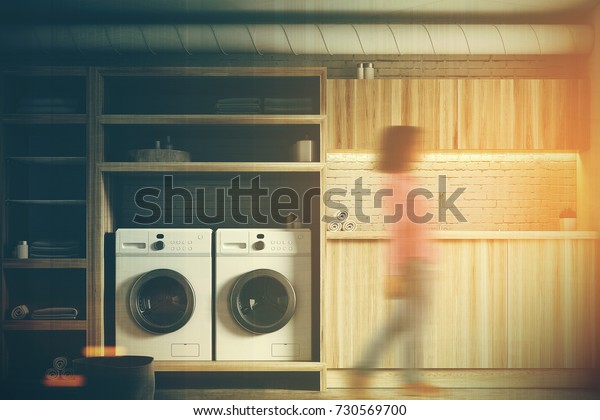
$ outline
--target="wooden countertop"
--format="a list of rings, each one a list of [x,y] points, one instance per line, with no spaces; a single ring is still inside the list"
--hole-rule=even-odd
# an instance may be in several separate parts
[[[539,240],[554,240],[559,239],[582,240],[594,240],[600,238],[600,233],[591,231],[475,231],[441,230],[433,230],[432,235],[433,239],[440,240],[522,240],[526,239]],[[390,232],[371,231],[333,232],[329,231],[326,234],[326,239],[331,240],[385,240],[390,238]]]

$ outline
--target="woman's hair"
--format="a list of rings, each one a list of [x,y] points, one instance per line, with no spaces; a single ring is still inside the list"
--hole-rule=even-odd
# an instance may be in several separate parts
[[[416,147],[420,141],[421,129],[415,126],[388,126],[383,129],[381,141],[381,146],[379,164],[379,170],[383,172],[391,173],[408,171],[410,168],[410,163]]]

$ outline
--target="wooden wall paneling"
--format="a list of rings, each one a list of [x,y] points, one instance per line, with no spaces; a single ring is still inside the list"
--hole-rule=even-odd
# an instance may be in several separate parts
[[[577,145],[579,146],[579,150],[588,150],[590,147],[590,129],[592,117],[591,104],[591,88],[589,79],[582,80],[579,80],[578,86],[579,96],[579,104],[578,121],[580,128],[581,126],[580,136],[577,140]]]
[[[366,149],[379,149],[380,145],[380,135],[383,128],[392,124],[392,94],[391,83],[385,80],[380,79],[376,80],[356,80],[355,129],[356,136],[355,140],[357,148]]]
[[[353,368],[359,364],[367,346],[387,320],[389,315],[389,303],[383,295],[383,276],[387,266],[384,262],[387,251],[387,241],[365,241],[342,240],[327,242],[327,256],[326,279],[324,287],[324,305],[323,316],[325,331],[327,368]],[[396,360],[392,355],[387,355],[381,362],[382,367],[395,367]]]
[[[537,367],[564,367],[553,357],[558,350],[553,348],[556,341],[564,339],[560,334],[560,323],[558,318],[564,310],[561,304],[550,305],[553,301],[558,300],[556,294],[560,289],[556,283],[559,276],[559,241],[543,241],[531,243],[527,241],[514,241],[509,244],[509,262],[508,283],[509,287],[508,304],[508,319],[509,325],[508,346],[509,368]]]
[[[590,84],[588,79],[571,79],[564,82],[570,86],[566,93],[570,96],[567,111],[567,132],[565,138],[565,148],[575,150],[585,150],[589,149],[590,143],[590,121],[591,117],[590,110]]]
[[[429,308],[416,353],[416,366],[422,368],[507,368],[506,341],[506,241],[440,241],[436,253],[440,255],[440,261],[436,266]],[[396,303],[385,298],[382,281],[386,272],[385,260],[387,241],[363,241],[342,240],[327,242],[327,258],[325,294],[324,324],[326,328],[327,356],[328,368],[353,368],[360,362],[370,341],[390,317]],[[399,367],[398,352],[400,343],[394,343],[376,367],[387,368]]]
[[[525,81],[518,81],[515,85],[520,87],[519,92],[522,115],[527,118],[527,121],[522,121],[524,146],[525,149],[552,149],[560,146],[561,141],[565,138],[559,135],[564,128],[562,125],[564,118],[555,118],[564,112],[563,108],[564,104],[554,103],[558,97],[556,89],[559,87],[551,80],[527,80]]]
[[[327,149],[377,149],[379,145],[379,136],[381,129],[388,125],[415,125],[424,128],[425,132],[423,148],[430,150],[455,148],[457,143],[456,121],[457,115],[457,81],[449,79],[438,80],[434,79],[413,79],[401,80],[380,79],[376,80],[328,80],[328,142]]]
[[[431,290],[431,299],[428,309],[425,323],[416,351],[417,367],[424,368],[507,368],[506,351],[506,241],[474,240],[470,241],[458,240],[445,241],[436,241],[437,246],[436,253],[439,257]]]
[[[514,92],[514,84],[512,80],[481,79],[460,79],[458,83],[458,116],[457,120],[458,148],[475,150],[484,149],[513,149],[519,147],[515,142],[514,130],[515,125]]]
[[[458,103],[458,81],[450,79],[441,79],[436,82],[440,86],[438,123],[439,129],[439,134],[437,139],[437,143],[431,145],[430,149],[454,149],[458,148],[458,133],[457,126],[459,106]]]
[[[547,390],[554,389],[558,394],[557,399],[568,399],[562,393],[569,389],[579,389],[584,392],[581,396],[590,395],[589,386],[592,381],[597,380],[597,370],[564,369],[429,369],[420,371],[424,382],[443,388],[454,389],[464,389],[468,399],[478,399],[473,392],[477,390],[497,390],[513,388],[512,398],[505,395],[500,399],[536,399],[533,393],[539,390],[544,392],[541,399],[547,399]],[[405,381],[405,374],[402,370],[392,369],[380,369],[371,375],[371,382],[377,390],[395,388],[393,398],[398,398],[401,392],[396,389]],[[353,371],[348,369],[329,369],[328,374],[328,389],[353,388]],[[453,396],[444,395],[444,399],[457,399]],[[378,391],[372,391],[371,395]]]
[[[509,242],[508,297],[508,368],[589,368],[595,366],[595,270],[593,245],[590,241],[560,240],[532,241],[519,240]]]
[[[416,125],[425,128],[423,147],[428,150],[466,149],[471,150],[548,150],[585,149],[589,147],[589,81],[582,79],[410,79],[345,80],[328,80],[328,118],[329,124],[327,149],[372,149],[378,147],[378,134],[381,128],[390,124]]]
[[[589,144],[589,104],[588,81],[580,79],[539,79],[527,80],[514,80],[515,92],[515,136],[519,148],[527,150],[535,149],[548,150],[555,150],[587,148]]]
[[[564,262],[563,276],[566,282],[572,281],[576,286],[566,284],[564,297],[566,312],[563,323],[564,327],[569,333],[569,339],[573,345],[572,349],[566,348],[566,362],[567,366],[586,367],[598,367],[598,348],[596,348],[596,341],[597,326],[596,311],[599,303],[596,299],[597,293],[596,253],[594,241],[570,240],[564,240],[562,249],[564,257],[560,259]]]
[[[327,149],[378,149],[380,129],[394,123],[394,113],[393,104],[400,102],[393,99],[397,92],[393,87],[399,85],[398,81],[379,79],[375,80],[328,80],[328,138]]]
[[[354,80],[337,79],[337,80],[327,80],[327,119],[328,133],[326,141],[326,149],[345,149],[352,148],[355,143],[354,119],[356,102],[355,95],[356,88]]]
[[[422,146],[425,150],[452,149],[456,147],[456,133],[457,103],[456,99],[457,87],[457,79],[409,79],[402,81],[402,101],[401,106],[402,124],[418,126],[424,129],[424,142]]]
[[[545,105],[541,110],[544,116],[544,120],[550,122],[542,126],[543,139],[549,139],[544,148],[559,149],[573,149],[586,148],[588,143],[586,129],[589,124],[586,102],[586,81],[581,79],[568,79],[566,80],[543,80],[541,84],[543,87],[541,95]]]
[[[573,96],[577,94],[578,90],[573,88],[571,81],[547,80],[542,80],[540,83],[540,90],[539,94],[541,100],[539,113],[541,113],[540,122],[540,142],[542,148],[556,149],[565,149],[567,145],[567,138],[575,133],[571,132],[574,128],[570,122],[571,107],[576,103]]]

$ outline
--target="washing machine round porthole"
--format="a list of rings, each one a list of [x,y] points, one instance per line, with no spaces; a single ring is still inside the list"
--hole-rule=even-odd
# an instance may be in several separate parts
[[[188,322],[194,311],[195,299],[193,290],[188,280],[181,274],[175,271],[166,269],[157,269],[146,273],[137,279],[130,291],[129,304],[131,313],[136,322],[143,328],[151,333],[164,334],[178,330]]]
[[[251,333],[262,334],[273,332],[279,330],[287,324],[294,314],[296,306],[296,295],[292,285],[287,278],[280,273],[267,269],[260,269],[246,273],[237,279],[231,291],[230,298],[230,310],[237,323],[243,328]]]

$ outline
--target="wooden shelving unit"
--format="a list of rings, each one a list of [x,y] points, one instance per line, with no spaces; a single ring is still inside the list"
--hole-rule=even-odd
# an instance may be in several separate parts
[[[150,182],[163,174],[175,174],[195,185],[227,183],[227,177],[263,175],[273,184],[289,182],[306,187],[323,188],[324,156],[326,112],[326,70],[321,68],[298,69],[276,68],[150,68],[138,69],[116,68],[94,68],[95,128],[93,132],[96,175],[94,203],[97,210],[93,232],[96,257],[93,270],[97,278],[106,279],[109,275],[101,262],[113,256],[103,255],[105,234],[113,232],[120,227],[128,227],[126,201],[133,199],[126,194],[141,181]],[[325,389],[324,348],[321,315],[322,258],[325,240],[319,219],[323,209],[319,204],[318,214],[309,226],[313,233],[313,260],[314,320],[312,328],[313,360],[309,362],[205,362],[155,361],[155,370],[162,372],[315,372],[319,377],[319,389]],[[313,103],[310,112],[238,114],[219,114],[214,111],[214,102],[220,98],[261,97],[267,95],[309,96]],[[175,149],[188,151],[191,157],[190,162],[132,162],[128,152],[135,148],[154,148],[154,141],[171,136]],[[294,141],[305,138],[314,139],[318,149],[316,159],[311,162],[296,162],[290,154]],[[238,227],[226,220],[225,225],[196,227]],[[195,92],[193,100],[181,99],[191,97],[188,92]],[[111,314],[106,312],[106,319],[110,320]],[[110,343],[112,338],[106,336],[106,342]]]
[[[1,336],[0,357],[0,375],[2,383],[15,382],[33,389],[43,382],[48,359],[66,355],[71,359],[81,356],[86,347],[95,343],[94,332],[95,307],[90,304],[95,293],[94,278],[89,269],[93,256],[90,252],[90,234],[92,185],[89,176],[88,157],[91,111],[88,69],[79,67],[2,68],[0,84],[0,176],[3,182],[0,211],[2,226],[2,247],[0,267],[2,273],[0,331]],[[40,240],[62,241],[72,238],[80,244],[77,258],[37,258],[17,259],[12,256],[17,240],[35,241]],[[31,312],[22,319],[11,319],[11,309],[24,304],[32,310],[47,307],[72,307],[78,310],[77,319],[30,320]]]
[[[27,359],[37,360],[28,370],[26,383],[42,383],[47,358],[64,354],[72,358],[87,354],[91,348],[98,354],[115,339],[110,334],[113,314],[105,306],[105,291],[113,275],[108,267],[114,255],[105,253],[105,235],[127,225],[127,193],[141,180],[151,180],[164,174],[174,174],[192,182],[225,183],[230,176],[263,176],[273,186],[290,184],[301,189],[323,188],[326,111],[326,70],[320,68],[127,68],[36,67],[3,69],[0,87],[0,171],[5,184],[0,199],[0,217],[2,221],[2,274],[0,331],[2,335],[0,351],[2,381],[11,381]],[[315,204],[319,215],[307,225],[313,231],[313,291],[312,360],[308,362],[193,362],[157,361],[156,370],[172,372],[316,372],[321,390],[326,386],[321,306],[324,236],[319,219],[324,207]],[[11,254],[18,240],[35,241],[43,232],[61,231],[64,224],[64,229],[79,233],[85,249],[80,258],[39,258],[17,259]],[[11,319],[11,309],[27,302],[28,296],[47,306],[55,300],[63,306],[72,300],[80,312],[76,320]],[[150,148],[167,136],[172,137],[174,148],[189,151],[190,162],[133,162],[129,154],[130,150]],[[257,97],[260,104],[259,112],[226,114],[217,108],[219,98]],[[317,151],[312,161],[296,161],[292,154],[294,141],[310,138]],[[272,101],[302,98],[303,107],[278,108],[264,102]],[[220,227],[237,227],[229,221]],[[70,214],[60,219],[62,211]]]

